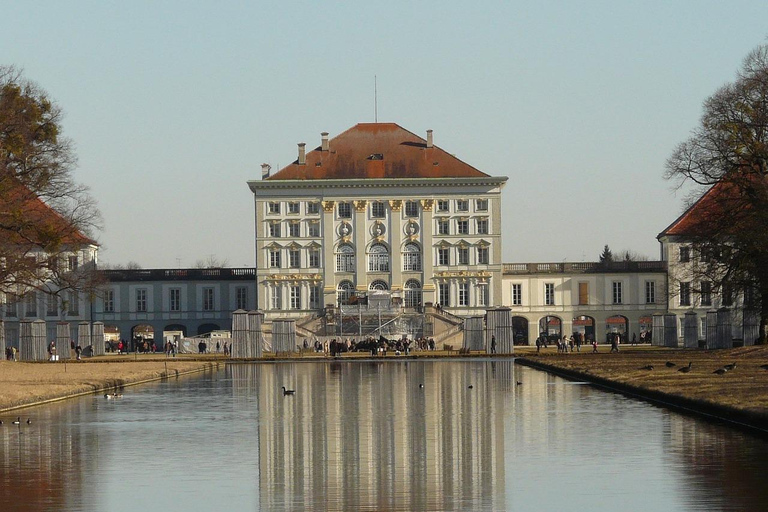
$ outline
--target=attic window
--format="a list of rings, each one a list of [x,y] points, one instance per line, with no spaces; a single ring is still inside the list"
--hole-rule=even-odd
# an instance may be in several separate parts
[[[383,154],[377,153],[373,153],[375,154],[372,154],[366,159],[371,160],[383,160]]]

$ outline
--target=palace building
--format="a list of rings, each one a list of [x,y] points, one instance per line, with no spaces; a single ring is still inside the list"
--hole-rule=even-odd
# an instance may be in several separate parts
[[[439,304],[443,309],[462,316],[483,314],[488,307],[502,304],[501,219],[501,191],[508,178],[489,176],[435,145],[431,129],[425,139],[393,123],[361,123],[333,138],[322,132],[320,145],[307,153],[304,143],[299,144],[297,160],[262,180],[247,182],[253,193],[256,216],[256,272],[258,305],[268,317],[298,318],[330,306],[337,307],[365,303],[368,311],[374,303],[378,310],[395,306],[420,311],[426,303]]]

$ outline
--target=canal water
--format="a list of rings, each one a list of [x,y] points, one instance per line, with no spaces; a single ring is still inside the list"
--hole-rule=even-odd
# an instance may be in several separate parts
[[[126,389],[121,399],[90,396],[0,416],[0,511],[162,511],[349,510],[670,511],[768,511],[768,442],[764,438],[543,373],[505,361],[469,360],[465,361],[344,362],[246,365],[237,363],[214,372]],[[22,425],[9,424],[20,414]],[[282,386],[296,391],[284,396]]]

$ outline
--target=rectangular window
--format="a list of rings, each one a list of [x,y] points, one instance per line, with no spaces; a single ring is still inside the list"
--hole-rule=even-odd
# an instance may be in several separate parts
[[[294,238],[299,238],[300,236],[300,223],[298,222],[293,222],[289,224],[289,237]]]
[[[203,293],[203,311],[213,311],[215,306],[214,303],[214,288],[210,287],[206,287],[202,289]]]
[[[248,287],[241,286],[236,288],[236,309],[247,310],[249,309],[248,298]]]
[[[312,309],[317,309],[321,307],[320,290],[321,292],[320,286],[311,286],[309,289],[310,294],[309,297],[309,307]]]
[[[578,305],[589,305],[589,288],[588,283],[584,282],[580,282],[578,285]]]
[[[437,220],[437,234],[440,235],[448,235],[449,233],[449,221],[450,220],[441,218]]]
[[[477,199],[475,205],[475,211],[482,212],[484,212],[488,210],[488,200],[486,199]]]
[[[280,251],[279,249],[273,249],[269,251],[270,263],[270,268],[280,268],[281,264]]]
[[[299,214],[300,212],[300,203],[298,202],[289,202],[288,205],[288,214]]]
[[[487,284],[479,284],[477,287],[477,305],[483,307],[488,306],[489,302],[489,288]]]
[[[545,305],[551,306],[555,304],[554,289],[554,283],[544,283],[544,301]]]
[[[280,202],[268,202],[267,204],[268,210],[268,214],[279,214],[280,212]]]
[[[405,217],[418,217],[419,213],[418,202],[414,201],[406,201],[405,206]]]
[[[17,306],[18,298],[15,294],[8,293],[6,296],[6,316],[13,317],[17,317],[18,315]]]
[[[372,218],[384,218],[386,213],[385,203],[380,201],[376,201],[371,204],[371,214]]]
[[[300,249],[289,249],[289,268],[300,268]]]
[[[679,261],[682,262],[689,262],[690,260],[690,247],[685,246],[681,246],[679,249]]]
[[[78,258],[75,254],[74,256],[69,256],[67,262],[68,260],[68,269],[69,271],[73,271],[77,269],[78,267]]]
[[[459,247],[457,253],[458,251],[458,264],[461,265],[468,265],[469,263],[469,248],[467,247]]]
[[[489,233],[488,226],[488,219],[484,218],[478,218],[476,221],[477,230],[477,234],[487,234]]]
[[[622,282],[618,281],[612,281],[612,294],[613,304],[622,304],[623,302],[622,286]]]
[[[522,305],[522,284],[512,284],[512,305],[518,306]]]
[[[269,225],[269,236],[272,238],[280,238],[281,236],[281,226],[279,222],[271,222]]]
[[[646,304],[653,304],[656,302],[655,297],[655,281],[645,281],[645,300]]]
[[[437,203],[437,212],[449,212],[449,201],[447,200],[438,200]]]
[[[339,202],[337,208],[339,218],[343,218],[348,219],[352,217],[352,213],[351,203],[347,202]]]
[[[47,296],[46,316],[58,316],[58,299],[56,295],[51,294]],[[113,290],[106,290],[104,298],[104,312],[110,312],[110,313],[114,311],[114,294]],[[110,309],[106,309],[109,305]]]
[[[291,285],[290,288],[290,309],[301,309],[301,287],[298,285]]]
[[[320,208],[320,203],[318,202],[310,202],[306,204],[306,213],[309,215],[315,215],[319,214]]]
[[[450,287],[448,283],[439,283],[438,286],[438,298],[440,306],[445,307],[450,307]]]
[[[469,283],[459,283],[458,292],[458,306],[469,306]]]
[[[722,286],[722,305],[728,307],[733,306],[733,290],[730,284],[724,283]]]
[[[469,221],[465,219],[459,219],[461,220],[457,220],[457,233],[460,234],[467,234],[469,233],[468,224],[469,226]]]
[[[309,257],[309,261],[308,266],[311,268],[320,268],[320,251],[316,249],[310,249],[308,253]]]
[[[450,253],[449,248],[438,248],[437,250],[438,260],[437,265],[450,265],[450,259],[449,255]]]
[[[353,250],[348,246],[342,246],[342,249],[345,249],[336,254],[336,272],[354,272],[355,268],[355,255]]]
[[[701,289],[700,293],[701,299],[701,306],[712,306],[712,286],[711,282],[703,281],[701,284]]]
[[[282,309],[281,293],[281,289],[278,287],[270,287],[270,305],[272,310],[278,310]]]
[[[136,290],[136,312],[147,312],[147,289],[141,288]]]
[[[469,209],[469,201],[467,200],[457,200],[456,203],[456,210],[460,212],[467,212]]]
[[[79,315],[79,298],[76,292],[70,291],[68,294],[68,316],[75,316]]]
[[[308,223],[308,236],[311,237],[320,237],[320,226],[319,222],[315,221]]]
[[[486,265],[489,264],[489,247],[477,247],[477,264],[482,264]]]
[[[690,286],[690,282],[680,282],[679,305],[682,306],[691,306]]]
[[[179,312],[181,309],[181,288],[170,288],[169,291],[169,311],[174,312]]]
[[[37,297],[35,292],[31,292],[26,295],[26,303],[25,307],[26,311],[26,317],[37,317]]]

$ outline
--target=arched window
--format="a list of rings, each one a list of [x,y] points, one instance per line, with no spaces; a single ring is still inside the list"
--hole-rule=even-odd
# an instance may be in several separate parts
[[[421,250],[418,244],[412,243],[405,244],[403,251],[403,271],[422,271],[422,265]]]
[[[404,298],[404,305],[408,308],[420,308],[422,304],[422,294],[421,283],[417,280],[413,279],[409,279],[404,286],[405,297]]]
[[[369,286],[369,290],[384,291],[388,290],[389,288],[388,284],[385,282],[381,280],[377,280],[372,282]]]
[[[355,252],[352,246],[346,244],[342,244],[337,248],[336,257],[336,272],[354,272],[355,268]]]
[[[349,304],[350,299],[354,291],[354,286],[352,282],[346,280],[339,283],[337,287],[337,300],[339,305],[344,305]]]
[[[382,244],[375,244],[370,247],[368,258],[368,272],[389,272],[389,256],[387,247]]]

